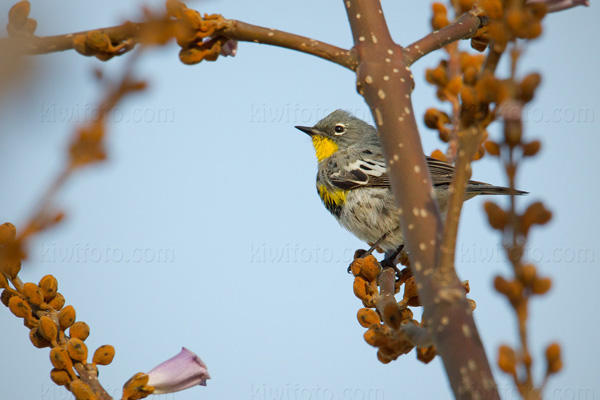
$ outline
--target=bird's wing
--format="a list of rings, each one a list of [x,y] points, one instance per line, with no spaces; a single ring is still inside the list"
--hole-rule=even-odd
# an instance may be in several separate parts
[[[375,154],[369,150],[361,152],[349,152],[343,156],[343,159],[336,161],[330,168],[331,172],[328,177],[331,183],[335,186],[343,190],[350,190],[361,187],[389,187],[389,179],[387,174],[387,170],[383,156]]]
[[[350,190],[361,187],[390,187],[389,178],[385,161],[382,155],[373,154],[369,152],[354,152],[345,155],[344,163],[337,160],[336,165],[332,165],[331,172],[328,177],[331,183],[335,186],[343,190]],[[430,173],[433,186],[440,185],[450,184],[453,178],[455,169],[451,164],[426,156],[426,160]]]

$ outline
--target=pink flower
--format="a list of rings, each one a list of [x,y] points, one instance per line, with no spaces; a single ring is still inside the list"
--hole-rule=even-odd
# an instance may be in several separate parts
[[[527,4],[539,3],[543,3],[547,5],[547,9],[548,13],[560,11],[580,5],[589,6],[589,0],[527,0]]]
[[[234,40],[229,40],[222,46],[220,51],[220,55],[225,56],[230,56],[234,57],[237,53],[238,41]]]
[[[171,393],[179,391],[198,385],[206,386],[206,382],[210,377],[205,364],[196,354],[183,347],[180,353],[158,365],[148,373],[149,377],[147,385],[155,388],[153,394],[160,394]]]

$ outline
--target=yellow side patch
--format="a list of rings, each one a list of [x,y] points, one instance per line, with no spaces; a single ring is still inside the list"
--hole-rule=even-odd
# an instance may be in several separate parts
[[[332,155],[338,151],[338,145],[330,139],[322,136],[317,135],[313,135],[312,138],[313,145],[315,149],[317,158],[319,162],[328,157]]]
[[[323,202],[325,206],[329,211],[335,215],[339,216],[341,212],[342,208],[346,201],[346,197],[347,191],[340,190],[332,191],[328,190],[325,186],[319,184],[318,189],[319,195]]]

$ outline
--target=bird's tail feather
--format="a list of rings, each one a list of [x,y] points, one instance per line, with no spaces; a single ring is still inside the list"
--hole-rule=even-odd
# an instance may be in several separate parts
[[[482,184],[469,184],[468,189],[467,187],[467,192],[475,194],[492,195],[510,195],[514,193],[516,195],[525,195],[529,194],[529,192],[518,190],[514,190],[510,188],[505,187]]]

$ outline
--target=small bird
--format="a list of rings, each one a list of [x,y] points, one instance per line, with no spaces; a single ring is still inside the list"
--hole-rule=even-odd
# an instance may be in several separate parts
[[[298,126],[295,127],[311,137],[318,161],[318,170],[316,184],[318,193],[325,206],[342,226],[372,247],[370,251],[377,247],[386,252],[398,252],[403,246],[404,242],[397,209],[391,189],[384,157],[376,129],[371,125],[343,110],[336,110],[318,122],[314,127]],[[449,185],[452,181],[455,171],[452,165],[427,156],[426,159],[439,208],[445,214],[447,207]],[[491,195],[509,195],[512,189],[475,181],[469,181],[466,192],[466,200],[480,194]],[[528,192],[515,191],[520,195]]]

